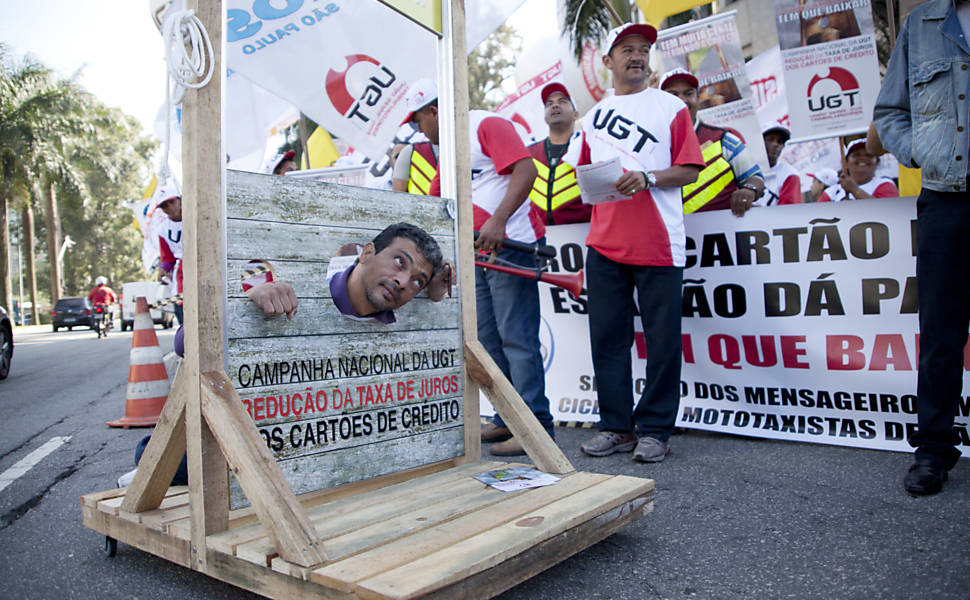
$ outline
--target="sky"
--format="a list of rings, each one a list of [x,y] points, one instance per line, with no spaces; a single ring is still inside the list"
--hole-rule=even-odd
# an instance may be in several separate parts
[[[150,0],[0,0],[0,40],[15,57],[30,54],[63,77],[73,77],[77,72],[79,83],[108,106],[117,107],[140,120],[146,133],[153,133],[155,118],[164,101],[166,72],[162,39],[150,16]],[[556,33],[555,12],[556,0],[527,0],[509,21],[523,37],[525,48],[531,42]]]

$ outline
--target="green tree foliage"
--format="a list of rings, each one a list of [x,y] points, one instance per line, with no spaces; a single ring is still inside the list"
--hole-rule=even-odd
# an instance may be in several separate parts
[[[521,53],[522,41],[515,29],[504,23],[481,43],[468,57],[469,95],[469,107],[473,109],[493,110],[510,90],[502,90],[503,82],[513,77],[515,69],[515,59]]]
[[[583,48],[587,42],[598,45],[605,41],[606,34],[614,27],[622,23],[631,21],[633,0],[565,0],[564,34],[569,36],[574,56],[578,62],[582,58]]]
[[[10,253],[8,212],[29,205],[44,212],[45,219],[37,219],[37,247],[23,250],[44,254],[37,267],[50,266],[63,238],[61,234],[69,235],[76,245],[65,255],[64,291],[70,294],[86,293],[95,273],[108,275],[116,285],[130,278],[139,278],[140,234],[130,227],[133,215],[125,204],[140,197],[143,184],[149,173],[148,159],[155,143],[142,136],[134,119],[105,106],[71,79],[57,79],[48,68],[28,58],[16,62],[0,45],[0,227],[0,284],[3,288],[3,304],[10,305],[10,274],[6,266]],[[60,296],[60,271],[51,268],[49,277],[42,271],[38,281],[51,285],[48,300]]]

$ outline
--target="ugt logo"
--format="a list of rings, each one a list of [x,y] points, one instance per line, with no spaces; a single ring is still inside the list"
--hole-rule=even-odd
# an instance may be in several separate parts
[[[856,97],[859,93],[859,85],[853,74],[844,68],[836,67],[830,67],[827,75],[823,78],[816,73],[809,82],[807,94],[809,111],[816,112],[827,109],[836,109],[842,107],[845,102],[847,108],[856,107]],[[832,86],[821,82],[832,81],[838,86],[838,90],[833,93],[825,93],[834,91]],[[819,93],[818,97],[813,96],[817,84],[821,84],[819,88]]]
[[[396,75],[389,69],[370,56],[362,54],[346,55],[347,67],[342,71],[337,71],[330,69],[327,74],[325,88],[332,104],[340,114],[351,120],[357,118],[363,123],[367,123],[371,118],[366,113],[368,108],[376,106],[380,101],[384,94],[397,79]],[[352,94],[348,85],[348,72],[359,63],[364,63],[368,70],[375,73],[363,81],[364,87],[358,94]],[[360,81],[359,76],[356,81]]]

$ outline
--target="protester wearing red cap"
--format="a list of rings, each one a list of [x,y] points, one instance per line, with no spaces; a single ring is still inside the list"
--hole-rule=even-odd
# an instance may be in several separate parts
[[[618,159],[624,171],[613,186],[625,199],[595,204],[592,212],[586,266],[591,350],[600,411],[599,434],[582,444],[582,451],[592,457],[634,451],[634,461],[659,462],[667,455],[679,403],[681,355],[681,292],[686,253],[686,241],[680,188],[695,180],[704,162],[688,109],[675,97],[648,86],[650,46],[656,39],[656,30],[648,25],[625,24],[609,32],[603,63],[612,73],[615,93],[598,102],[584,119],[577,166]],[[635,408],[631,410],[633,391],[631,348],[634,337],[635,291],[647,349],[646,385]]]
[[[826,189],[819,198],[819,202],[839,201],[855,199],[898,197],[899,193],[895,184],[888,178],[875,176],[875,172],[878,165],[878,158],[869,152],[866,148],[866,139],[855,139],[846,146],[846,168],[840,176],[839,183]]]
[[[668,72],[660,79],[660,89],[678,97],[686,104],[699,142],[702,146],[705,166],[697,181],[683,188],[684,214],[730,208],[734,215],[740,217],[755,204],[764,192],[763,176],[760,168],[746,147],[744,138],[733,129],[717,127],[701,122],[698,117],[699,101],[697,92],[699,85],[697,78],[687,70],[678,68]]]
[[[789,163],[779,160],[785,145],[791,136],[790,131],[785,127],[776,122],[770,122],[762,124],[762,134],[770,169],[765,173],[764,186],[766,191],[759,202],[766,206],[802,203],[801,180],[798,171]]]
[[[396,157],[392,177],[392,190],[424,195],[429,195],[431,183],[437,171],[438,163],[438,145],[427,141],[406,145]],[[414,113],[428,106],[437,106],[437,86],[432,79],[421,79],[412,84],[406,99],[408,113],[401,125],[411,123]]]
[[[574,167],[562,160],[571,142],[581,140],[580,132],[574,132],[575,122],[579,116],[566,87],[562,83],[554,82],[545,86],[540,93],[545,109],[545,119],[550,131],[546,139],[529,146],[538,173],[530,197],[534,208],[548,225],[583,222],[590,221],[592,206],[582,203]]]
[[[474,228],[479,234],[474,246],[481,251],[489,251],[501,259],[530,269],[536,266],[535,255],[501,247],[505,238],[527,243],[542,242],[546,227],[531,208],[529,194],[537,173],[533,161],[511,121],[493,113],[473,109],[468,116]],[[551,437],[554,435],[553,421],[545,391],[545,379],[539,342],[540,313],[537,281],[491,270],[475,269],[478,339]],[[426,103],[430,96],[438,97],[436,87],[413,84],[407,99],[410,118],[433,144],[439,142],[438,109],[436,103]],[[482,430],[482,442],[492,442],[491,453],[498,456],[512,456],[526,454],[520,442],[515,437],[498,415]],[[430,186],[432,194],[440,194],[440,179],[437,175]]]

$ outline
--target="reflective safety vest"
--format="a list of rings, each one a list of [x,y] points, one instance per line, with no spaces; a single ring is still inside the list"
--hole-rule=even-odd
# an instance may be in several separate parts
[[[592,210],[592,206],[581,203],[579,188],[574,167],[561,161],[553,168],[549,168],[549,159],[545,141],[528,146],[538,173],[529,196],[545,222],[549,225],[580,222],[589,222]]]
[[[682,188],[682,194],[685,214],[701,211],[716,210],[730,207],[731,194],[737,189],[735,174],[730,164],[723,154],[722,138],[728,130],[701,123],[696,132],[700,143],[705,164],[696,181]]]
[[[428,195],[430,190],[430,185],[436,173],[438,163],[430,142],[413,143],[413,149],[411,157],[411,163],[409,175],[408,193]]]

